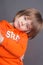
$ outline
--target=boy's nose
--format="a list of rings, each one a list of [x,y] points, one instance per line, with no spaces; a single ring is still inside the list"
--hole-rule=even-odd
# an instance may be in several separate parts
[[[21,22],[22,27],[23,25],[23,23]]]
[[[24,24],[22,21],[21,23],[22,27]]]

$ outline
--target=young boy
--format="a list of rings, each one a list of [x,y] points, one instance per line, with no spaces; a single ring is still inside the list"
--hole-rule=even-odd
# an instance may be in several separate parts
[[[40,13],[37,9],[31,8],[29,9],[25,9],[18,12],[14,18],[12,23],[9,23],[5,20],[0,21],[0,65],[23,65],[23,60],[22,59],[25,53],[27,46],[28,39],[33,39],[41,29],[42,27],[43,21]]]

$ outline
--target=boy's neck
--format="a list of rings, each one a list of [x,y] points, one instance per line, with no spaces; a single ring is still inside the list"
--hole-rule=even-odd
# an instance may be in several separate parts
[[[13,23],[11,22],[10,23],[13,27]]]

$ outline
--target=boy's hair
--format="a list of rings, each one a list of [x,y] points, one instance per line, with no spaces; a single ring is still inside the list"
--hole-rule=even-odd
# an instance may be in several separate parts
[[[43,22],[42,17],[40,13],[37,9],[33,8],[29,8],[31,9],[25,9],[18,12],[15,17],[13,21],[14,21],[17,16],[19,17],[24,15],[27,16],[28,19],[32,21],[32,25],[31,23],[32,27],[32,28],[30,32],[28,33],[27,34],[30,39],[33,39],[38,33],[42,27]]]

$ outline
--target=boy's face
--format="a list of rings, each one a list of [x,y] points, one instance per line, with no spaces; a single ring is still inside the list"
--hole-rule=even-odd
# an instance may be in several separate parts
[[[14,23],[14,25],[18,30],[23,31],[30,31],[31,29],[31,20],[27,19],[27,16],[22,16],[20,17],[16,17]]]

